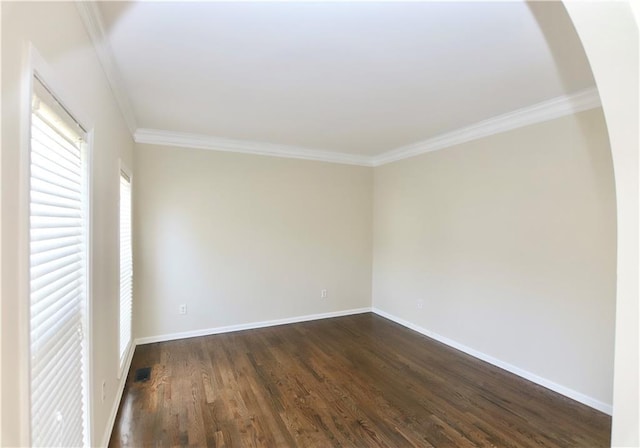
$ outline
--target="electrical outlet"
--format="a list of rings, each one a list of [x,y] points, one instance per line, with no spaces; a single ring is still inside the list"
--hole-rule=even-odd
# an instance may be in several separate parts
[[[101,389],[101,400],[104,404],[104,402],[106,398],[106,381],[103,380],[102,382]]]
[[[420,299],[418,301],[417,299],[416,305],[418,309],[423,309],[424,305],[424,300]]]
[[[327,289],[323,289],[322,288],[320,297],[324,299],[325,298],[327,298],[328,292],[327,294]]]
[[[179,307],[179,314],[183,315],[187,314],[187,305],[185,304],[181,304]]]

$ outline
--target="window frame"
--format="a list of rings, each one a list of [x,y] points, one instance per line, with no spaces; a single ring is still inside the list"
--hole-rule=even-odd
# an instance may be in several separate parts
[[[31,446],[31,387],[30,374],[31,370],[30,355],[30,207],[32,99],[34,91],[34,81],[36,77],[51,93],[55,98],[85,130],[85,140],[82,148],[83,174],[85,178],[83,197],[85,208],[84,222],[85,238],[85,264],[84,269],[86,292],[83,305],[82,321],[84,341],[83,360],[85,373],[82,383],[84,395],[84,444],[91,447],[93,436],[93,359],[91,347],[93,340],[92,310],[93,244],[93,161],[94,123],[85,114],[67,88],[71,83],[65,82],[53,71],[31,42],[27,42],[21,73],[20,118],[20,144],[18,222],[18,266],[20,306],[18,311],[19,315],[20,333],[18,344],[20,352],[19,370],[20,374],[19,394],[21,399],[19,432],[21,445]]]
[[[120,331],[121,327],[120,312],[120,294],[118,294],[118,352],[117,356],[118,360],[118,380],[122,379],[127,373],[127,369],[130,363],[135,345],[133,334],[133,242],[133,185],[134,187],[132,171],[122,159],[119,159],[118,164],[117,180],[118,190],[120,193],[120,179],[123,173],[129,178],[130,194],[130,198],[131,250],[132,255],[131,284],[131,307],[130,338],[123,356],[120,355]],[[119,194],[118,205],[118,259],[119,287],[123,278],[120,277],[121,245],[120,220],[120,196]]]

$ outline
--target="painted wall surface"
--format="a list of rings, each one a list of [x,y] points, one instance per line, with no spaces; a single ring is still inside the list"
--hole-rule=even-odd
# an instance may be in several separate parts
[[[352,309],[371,306],[371,272],[372,168],[280,158],[138,144],[135,153],[136,176],[134,180],[135,226],[134,257],[134,322],[136,338],[151,337],[204,329]],[[187,304],[187,315],[178,315],[179,304]],[[328,298],[320,299],[321,289],[328,289]]]
[[[610,406],[612,401],[616,260],[615,194],[608,137],[601,108],[504,133],[376,168],[374,178],[374,231],[373,306],[425,329]]]
[[[639,36],[638,31],[640,8],[639,2],[582,2],[564,1],[565,5],[584,46],[598,87],[609,132],[615,174],[617,209],[617,286],[613,413],[612,432],[612,446],[640,447],[640,324],[639,269],[639,156],[640,133],[639,128]]]
[[[68,97],[95,126],[92,180],[93,232],[92,243],[92,344],[90,348],[93,354],[92,381],[93,445],[100,444],[108,425],[109,415],[117,398],[118,380],[118,297],[119,293],[118,250],[118,158],[132,167],[133,142],[117,107],[104,74],[79,15],[74,2],[48,3],[2,2],[2,266],[2,365],[13,367],[2,371],[2,446],[25,445],[24,433],[28,431],[28,419],[24,419],[25,401],[20,398],[29,374],[21,369],[23,358],[29,354],[20,350],[26,334],[26,297],[19,281],[26,254],[19,250],[18,241],[27,229],[20,226],[19,213],[26,205],[26,199],[20,197],[21,106],[21,71],[26,57],[27,43],[31,42],[48,64],[52,73]],[[106,382],[105,401],[101,401],[101,383]]]
[[[370,306],[372,250],[374,263],[373,306],[607,403],[611,403],[616,251],[615,203],[606,131],[600,111],[590,111],[384,166],[370,169],[312,162],[138,145],[134,178],[135,224],[135,336],[139,337]],[[133,167],[132,143],[73,3],[1,3],[2,32],[1,285],[2,308],[0,364],[13,367],[2,371],[1,445],[20,445],[22,405],[19,341],[24,330],[18,271],[21,255],[18,249],[19,222],[20,72],[27,40],[33,43],[95,126],[93,193],[93,387],[94,445],[101,442],[117,392],[117,325],[118,267],[117,246],[118,156]],[[579,14],[589,24],[583,37],[601,93],[612,139],[618,196],[618,308],[614,445],[633,446],[638,441],[637,128],[636,108],[627,114],[629,92],[637,88],[637,61],[600,44],[617,35],[624,43],[615,48],[638,50],[627,37],[638,31],[620,23],[619,4],[609,15],[591,11]],[[101,380],[107,383],[105,403],[99,402]],[[180,302],[189,305],[186,317],[176,314]],[[328,289],[328,299],[318,299],[321,288]],[[605,23],[615,24],[615,30],[601,27]]]

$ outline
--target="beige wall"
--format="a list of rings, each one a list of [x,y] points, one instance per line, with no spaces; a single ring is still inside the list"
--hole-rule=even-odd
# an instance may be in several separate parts
[[[373,301],[378,308],[601,401],[611,404],[615,278],[615,205],[606,131],[600,111],[590,111],[376,168],[373,190],[371,169],[312,162],[138,145],[134,178],[135,224],[135,336],[141,337],[371,306],[372,221],[375,235]],[[2,445],[18,445],[21,421],[19,340],[21,333],[17,234],[20,131],[19,78],[25,43],[31,40],[96,127],[94,153],[93,386],[94,444],[101,442],[117,392],[117,158],[133,167],[132,144],[73,3],[2,3],[2,214],[1,354],[2,374]],[[637,368],[637,343],[621,333],[627,342],[619,357],[621,377],[626,359],[633,358]],[[637,417],[637,400],[619,400],[626,416]],[[637,386],[637,380],[621,378],[620,396]],[[637,310],[637,274],[635,299],[625,287],[627,309]],[[626,325],[637,338],[637,318],[626,314]],[[106,402],[99,402],[101,380],[107,382]],[[187,316],[176,314],[179,303],[189,304]],[[321,288],[329,289],[328,299],[318,299]],[[637,203],[634,216],[624,221],[637,224]],[[425,300],[423,309],[416,308],[416,300]]]
[[[369,307],[371,295],[371,252],[372,168],[270,157],[137,144],[135,154],[136,175],[133,182],[135,231],[134,254],[135,288],[134,322],[136,338],[146,338],[234,325]],[[187,303],[188,315],[178,315],[178,306]],[[320,299],[320,289],[328,289],[328,298]]]
[[[54,3],[2,2],[2,255],[2,333],[1,337],[2,375],[2,446],[15,446],[25,442],[20,435],[27,427],[28,419],[23,418],[26,402],[19,396],[29,374],[21,369],[23,357],[28,355],[21,344],[26,333],[26,298],[20,291],[19,266],[24,266],[26,255],[19,250],[18,241],[25,229],[20,226],[18,215],[26,203],[19,198],[21,133],[21,70],[26,56],[27,42],[31,42],[43,57],[69,100],[80,110],[73,110],[94,123],[92,217],[93,227],[92,314],[93,339],[91,349],[93,360],[92,410],[94,422],[93,445],[99,445],[107,428],[109,415],[116,400],[118,359],[118,297],[119,291],[118,268],[118,157],[132,166],[132,140],[118,110],[99,62],[79,16],[74,2]],[[101,383],[106,381],[106,400],[101,402]]]
[[[601,108],[505,133],[376,168],[374,184],[374,267],[373,306],[465,346],[610,406],[612,398],[616,262],[615,195],[608,138]],[[418,301],[424,301],[423,309],[417,306]]]

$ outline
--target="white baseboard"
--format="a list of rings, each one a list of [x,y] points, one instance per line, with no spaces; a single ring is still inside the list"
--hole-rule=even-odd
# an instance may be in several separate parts
[[[374,307],[373,306],[372,312],[395,322],[406,327],[463,352],[521,377],[595,409],[609,415],[613,412],[612,405],[605,403],[542,377],[464,345],[419,326],[401,318]]]
[[[300,316],[280,319],[227,326],[141,338],[137,338],[131,348],[127,358],[125,372],[129,371],[134,351],[136,346],[152,343],[245,330],[255,329],[287,324],[372,312],[449,346],[521,377],[602,412],[612,416],[612,405],[605,403],[510,364],[445,337],[377,308],[364,307],[362,308]],[[117,399],[113,405],[105,432],[103,436],[101,446],[106,447],[109,442],[126,382],[127,374],[123,374],[118,385]]]
[[[314,314],[266,321],[262,321],[204,329],[192,331],[168,334],[139,338],[135,339],[135,344],[138,345],[182,339],[203,336],[246,330],[255,329],[274,326],[323,319],[364,313],[373,311],[369,306],[362,308],[352,309],[333,312]]]
[[[111,436],[119,408],[132,360],[136,345],[135,343],[132,343],[126,358],[124,368],[117,387],[116,395],[116,399],[113,404],[102,440],[101,447],[107,447]]]
[[[131,346],[125,362],[125,366],[118,385],[117,398],[114,402],[102,440],[101,447],[107,447],[111,436],[126,383],[134,352],[136,346],[152,343],[217,334],[236,331],[261,328],[286,324],[295,323],[365,313],[372,311],[370,307],[352,309],[333,312],[314,314],[274,320],[257,322],[213,328],[141,338],[137,338]]]

